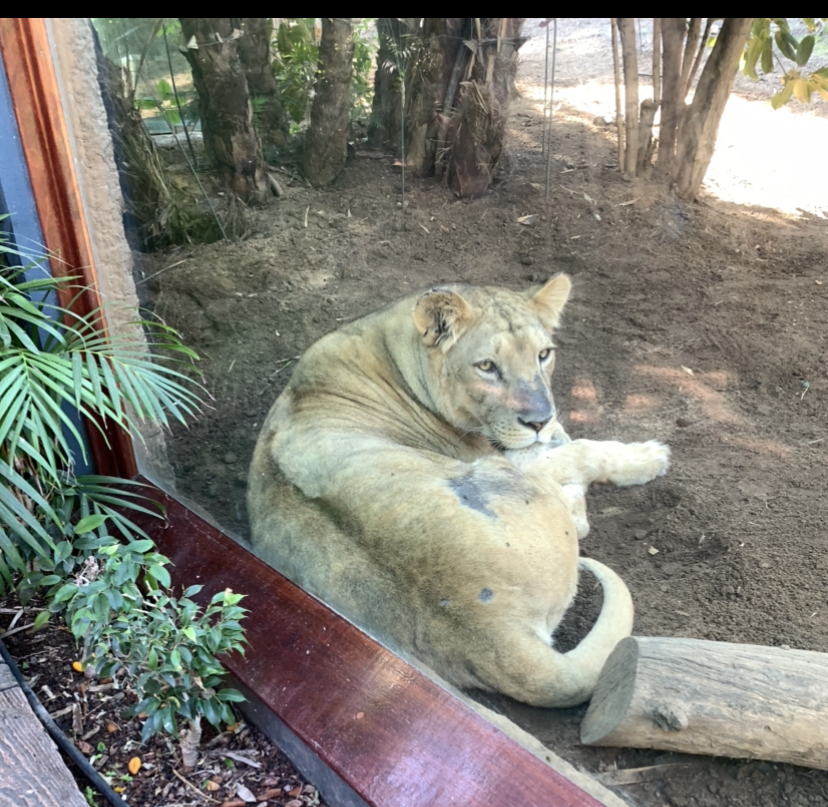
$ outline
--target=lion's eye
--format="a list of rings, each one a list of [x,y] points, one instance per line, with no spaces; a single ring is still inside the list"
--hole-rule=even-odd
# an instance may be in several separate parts
[[[540,361],[543,362],[549,358],[552,353],[552,348],[547,348],[540,351],[539,356]]]
[[[477,368],[486,373],[490,373],[495,372],[497,368],[493,361],[489,360],[483,360],[475,365]]]

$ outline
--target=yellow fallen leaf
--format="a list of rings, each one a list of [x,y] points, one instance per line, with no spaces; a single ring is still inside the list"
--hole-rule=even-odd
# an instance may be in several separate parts
[[[140,757],[134,757],[129,760],[128,765],[129,774],[136,775],[140,769],[142,764]]]
[[[122,786],[118,786],[113,788],[115,792],[120,793],[121,793],[125,792],[126,788]]]
[[[119,727],[114,723],[110,721],[105,724],[106,731],[111,734],[117,732]]]
[[[212,780],[208,779],[205,784],[205,789],[211,792],[214,792],[220,789],[220,784]]]
[[[82,662],[78,661],[74,661],[71,666],[76,672],[81,673],[83,672],[83,666]]]

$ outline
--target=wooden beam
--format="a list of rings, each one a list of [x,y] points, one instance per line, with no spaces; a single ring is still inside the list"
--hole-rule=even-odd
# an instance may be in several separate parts
[[[72,776],[62,760],[57,748],[34,713],[7,665],[0,659],[0,807],[17,807],[23,803],[28,807],[88,807]]]

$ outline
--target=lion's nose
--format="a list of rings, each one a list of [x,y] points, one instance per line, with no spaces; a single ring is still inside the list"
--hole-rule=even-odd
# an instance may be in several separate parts
[[[519,422],[523,425],[533,430],[538,433],[550,422],[551,418],[541,421],[529,421],[518,418]]]

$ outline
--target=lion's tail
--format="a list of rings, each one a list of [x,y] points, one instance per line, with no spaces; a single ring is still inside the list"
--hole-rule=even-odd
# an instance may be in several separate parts
[[[588,699],[592,694],[605,661],[620,640],[631,634],[634,614],[633,602],[627,586],[616,573],[598,561],[588,558],[579,558],[579,567],[588,571],[597,578],[603,588],[603,605],[598,618],[591,630],[577,646],[563,656],[563,662],[567,670],[566,678],[574,684],[574,691],[565,695],[564,702],[555,702],[556,706],[574,705]]]

